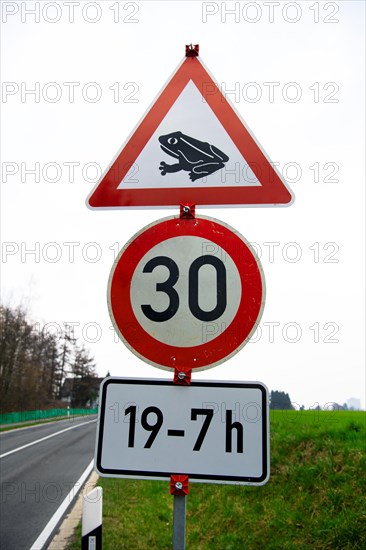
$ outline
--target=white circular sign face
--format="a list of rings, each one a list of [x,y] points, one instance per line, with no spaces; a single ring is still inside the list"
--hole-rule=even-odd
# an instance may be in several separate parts
[[[218,365],[238,352],[251,337],[258,324],[263,310],[265,293],[264,279],[260,263],[254,252],[244,238],[234,230],[216,220],[205,217],[187,219],[171,217],[152,224],[141,231],[125,245],[114,264],[109,281],[108,300],[111,318],[120,337],[129,349],[144,361],[162,369],[201,370]]]
[[[224,249],[207,239],[193,236],[179,236],[161,242],[148,251],[139,262],[133,274],[130,290],[131,305],[136,318],[145,331],[164,344],[180,347],[198,346],[207,343],[216,334],[230,325],[236,315],[241,299],[241,282],[238,270],[234,262]],[[167,320],[155,321],[159,314],[169,309],[170,303],[176,297],[176,311],[174,315],[166,314]],[[166,284],[170,277],[177,279],[174,285]],[[157,315],[148,313],[144,305],[150,307]],[[146,273],[146,265],[154,267]],[[191,302],[196,302],[192,312]]]

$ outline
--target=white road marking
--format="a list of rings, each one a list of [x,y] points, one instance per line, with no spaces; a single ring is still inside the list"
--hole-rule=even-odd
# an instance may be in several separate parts
[[[80,490],[82,486],[86,480],[93,469],[94,458],[89,464],[64,500],[46,525],[45,527],[31,547],[30,550],[42,550],[44,546],[69,506]]]
[[[7,452],[0,455],[0,459],[29,447],[34,445],[51,438],[59,435],[70,430],[78,428],[86,425],[82,423],[65,429],[64,429],[50,435],[44,437],[12,450]],[[88,421],[88,423],[96,422],[97,421],[95,418],[94,420]]]

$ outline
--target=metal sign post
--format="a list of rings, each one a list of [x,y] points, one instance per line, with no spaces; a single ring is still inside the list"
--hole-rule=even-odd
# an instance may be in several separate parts
[[[187,475],[172,475],[170,481],[170,492],[174,497],[173,520],[173,529],[172,550],[185,550],[186,514],[186,496],[189,492],[189,479]],[[174,378],[174,384],[184,386],[190,386],[191,378],[191,369],[175,369]],[[187,215],[190,212],[184,211]]]
[[[172,495],[174,495],[173,522],[173,531],[172,546],[173,550],[185,550],[186,513],[186,497],[189,492],[188,476],[171,476],[170,490]]]
[[[185,550],[186,547],[185,542],[186,513],[186,494],[177,495],[177,493],[174,497],[173,524],[173,544],[172,546],[173,550]]]
[[[195,206],[264,206],[291,205],[294,196],[252,134],[220,91],[200,60],[198,45],[186,46],[185,58],[106,171],[88,199],[88,207],[95,208],[180,207],[180,214],[153,223],[142,229],[124,246],[113,266],[108,285],[108,305],[112,322],[121,340],[136,356],[153,366],[174,373],[174,380],[106,378],[101,384],[95,458],[95,468],[100,476],[117,478],[170,479],[170,492],[174,497],[173,526],[173,550],[185,550],[186,498],[189,491],[189,481],[261,486],[269,480],[269,404],[267,388],[259,382],[211,381],[191,381],[191,373],[214,367],[236,355],[253,335],[260,321],[265,301],[265,279],[259,259],[250,245],[236,230],[215,219],[195,216]]]

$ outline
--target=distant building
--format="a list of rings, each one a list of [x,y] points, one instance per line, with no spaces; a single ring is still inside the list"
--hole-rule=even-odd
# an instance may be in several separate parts
[[[347,400],[347,405],[349,410],[360,410],[361,408],[361,400],[356,398],[351,398]]]
[[[346,406],[345,405],[341,405],[337,403],[333,402],[332,405],[332,410],[339,411],[346,410]]]
[[[61,391],[61,401],[66,404],[72,407],[87,407],[94,408],[98,406],[99,390],[100,385],[104,378],[94,377],[86,377],[82,378],[74,377],[67,377],[64,381]]]

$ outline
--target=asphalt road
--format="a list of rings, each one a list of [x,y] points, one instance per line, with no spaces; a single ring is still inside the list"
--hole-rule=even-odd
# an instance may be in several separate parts
[[[1,483],[0,546],[1,550],[29,550],[54,514],[63,502],[92,460],[94,452],[96,425],[96,417],[66,420],[7,432],[0,433],[0,473]]]

